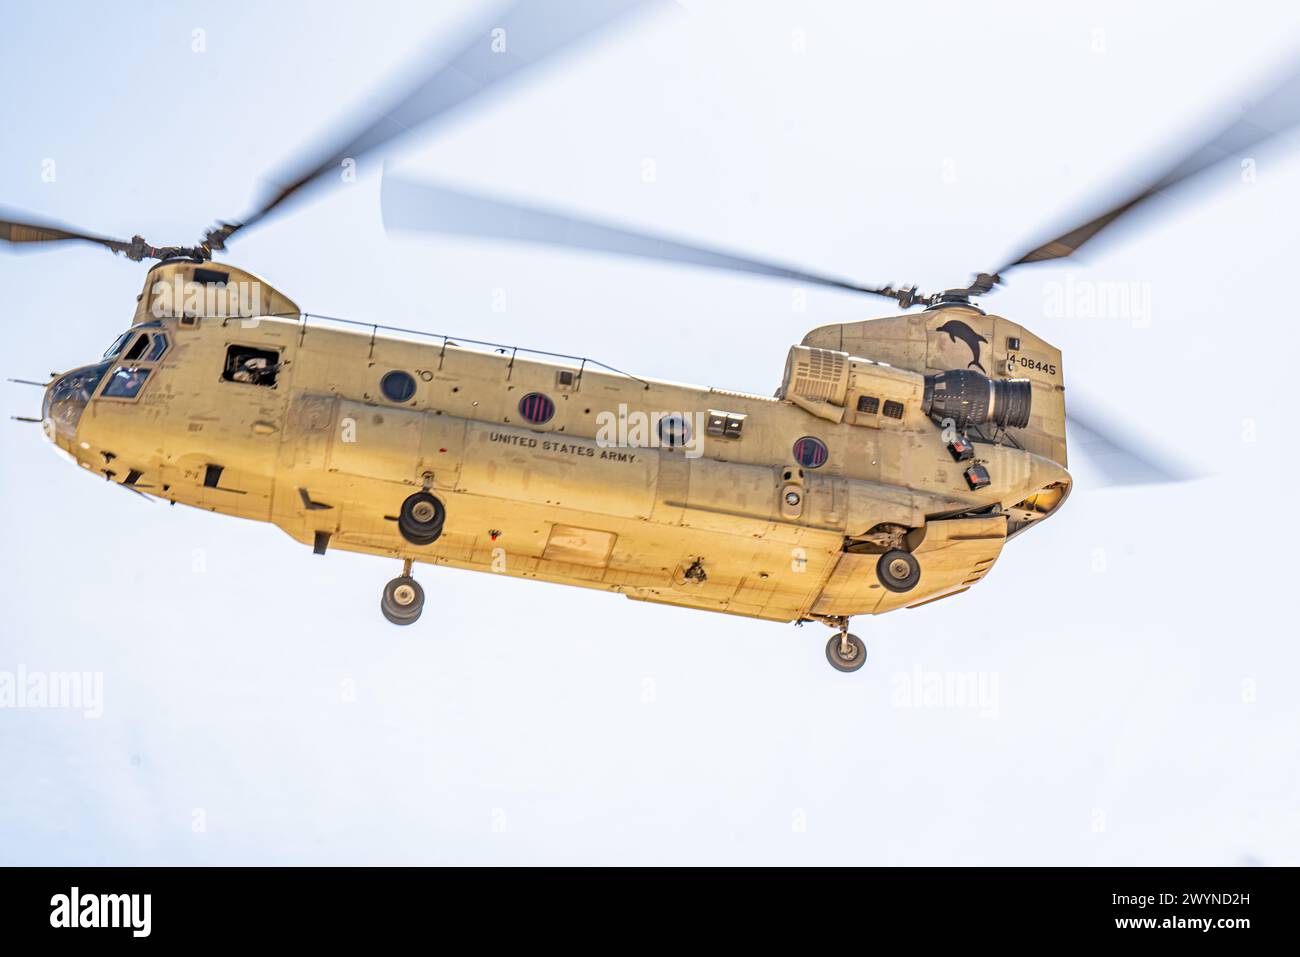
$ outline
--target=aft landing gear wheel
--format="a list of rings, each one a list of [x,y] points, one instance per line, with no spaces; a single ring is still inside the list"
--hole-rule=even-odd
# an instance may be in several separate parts
[[[857,636],[847,632],[842,632],[831,637],[826,646],[826,655],[829,662],[836,670],[848,673],[856,671],[864,665],[867,658],[867,651],[864,643]]]
[[[921,574],[920,566],[914,556],[907,552],[897,549],[893,549],[883,554],[878,561],[876,568],[878,579],[885,588],[896,593],[904,593],[913,589],[919,581]]]
[[[398,520],[399,531],[408,542],[420,546],[430,544],[439,538],[442,532],[445,518],[445,508],[439,499],[424,491],[410,495],[402,504]]]
[[[381,598],[381,611],[386,619],[396,625],[408,625],[414,623],[421,615],[425,596],[422,588],[408,573],[388,581]]]

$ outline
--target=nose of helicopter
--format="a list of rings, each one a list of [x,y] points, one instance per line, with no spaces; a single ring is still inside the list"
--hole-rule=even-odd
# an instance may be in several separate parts
[[[59,445],[69,448],[75,441],[78,425],[88,403],[98,384],[108,367],[107,362],[75,369],[60,376],[47,385],[42,405],[42,424],[47,438]]]

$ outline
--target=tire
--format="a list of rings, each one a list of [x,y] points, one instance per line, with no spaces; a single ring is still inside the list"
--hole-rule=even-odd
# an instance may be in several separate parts
[[[909,553],[898,549],[893,549],[883,554],[877,563],[876,570],[879,581],[887,589],[896,593],[904,593],[912,590],[919,582],[921,575],[921,569],[915,557]]]
[[[398,523],[399,531],[408,542],[419,546],[431,544],[439,538],[442,532],[445,519],[445,508],[439,499],[426,492],[418,492],[408,497],[403,503],[399,514]]]
[[[840,672],[849,673],[857,671],[865,664],[867,657],[867,651],[864,643],[856,635],[848,634],[847,638],[852,650],[852,656],[848,658],[842,657],[840,649],[841,639],[839,634],[834,634],[826,645],[826,657],[831,666]]]
[[[388,582],[383,591],[381,598],[381,611],[386,619],[395,625],[408,625],[414,623],[421,615],[425,598],[422,588],[414,579],[408,576],[400,576]]]

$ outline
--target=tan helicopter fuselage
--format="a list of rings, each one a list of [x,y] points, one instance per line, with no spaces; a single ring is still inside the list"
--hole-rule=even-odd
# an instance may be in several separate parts
[[[611,591],[639,599],[782,621],[843,618],[913,606],[963,591],[988,574],[1008,537],[1051,515],[1069,492],[1064,435],[1064,393],[1060,352],[1014,323],[965,305],[813,330],[790,355],[780,399],[638,378],[593,364],[504,349],[479,351],[439,337],[397,336],[310,319],[268,284],[231,266],[172,261],[152,269],[136,313],[134,332],[94,376],[70,373],[47,388],[45,428],[52,440],[90,471],[165,500],[274,524],[318,552],[333,548]],[[1026,428],[971,435],[990,484],[973,489],[949,449],[950,432],[921,410],[926,374],[970,367],[1032,383],[1033,411]],[[428,546],[409,543],[395,521],[405,499],[423,488],[443,502],[446,516],[442,534]],[[921,581],[905,594],[881,587],[875,562],[893,546],[912,552],[921,567]],[[392,373],[415,390],[398,401],[385,394],[383,379]],[[551,409],[546,422],[527,422],[524,409]],[[200,303],[180,294],[198,286],[210,295]],[[88,383],[80,398],[68,382]]]

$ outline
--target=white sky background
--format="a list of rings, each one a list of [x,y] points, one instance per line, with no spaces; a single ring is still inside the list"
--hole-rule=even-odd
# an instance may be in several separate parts
[[[828,632],[645,605],[607,594],[426,567],[417,573],[430,598],[421,622],[398,630],[379,616],[378,593],[398,563],[334,551],[320,559],[273,527],[139,501],[57,459],[35,426],[0,423],[0,669],[103,672],[103,718],[50,710],[0,710],[0,863],[423,863],[1300,864],[1292,488],[1297,479],[1294,296],[1300,149],[1260,151],[1253,183],[1230,163],[1138,231],[1120,233],[1079,264],[1026,271],[986,304],[1062,346],[1069,389],[1149,441],[1181,451],[1207,478],[1175,487],[1101,488],[1085,460],[1073,462],[1077,489],[1061,515],[1011,544],[988,579],[959,599],[854,623],[872,655],[857,675],[834,673],[822,654]],[[871,281],[954,285],[1037,239],[1131,168],[1176,150],[1187,130],[1243,100],[1300,45],[1300,9],[1278,3],[1089,6],[908,4],[881,11],[849,4],[703,4],[640,21],[387,155],[400,173],[515,196]],[[213,219],[240,216],[273,177],[422,50],[478,19],[475,6],[374,3],[336,5],[170,4],[149,10],[55,3],[6,4],[0,23],[0,205],[158,244],[194,242]],[[890,314],[889,304],[809,289],[802,314],[787,283],[523,247],[384,235],[375,157],[355,185],[335,185],[236,242],[229,260],[261,274],[308,310],[591,356],[641,374],[770,394],[789,346],[815,325]],[[36,378],[93,360],[128,322],[145,270],[91,247],[0,258],[6,314],[3,375]],[[1045,317],[1052,283],[1140,283],[1151,317]],[[906,708],[900,691],[916,672],[996,679],[995,708]],[[39,391],[3,383],[4,415],[38,415]],[[206,29],[206,53],[191,52],[193,29]],[[41,182],[42,160],[56,160],[57,181]]]

